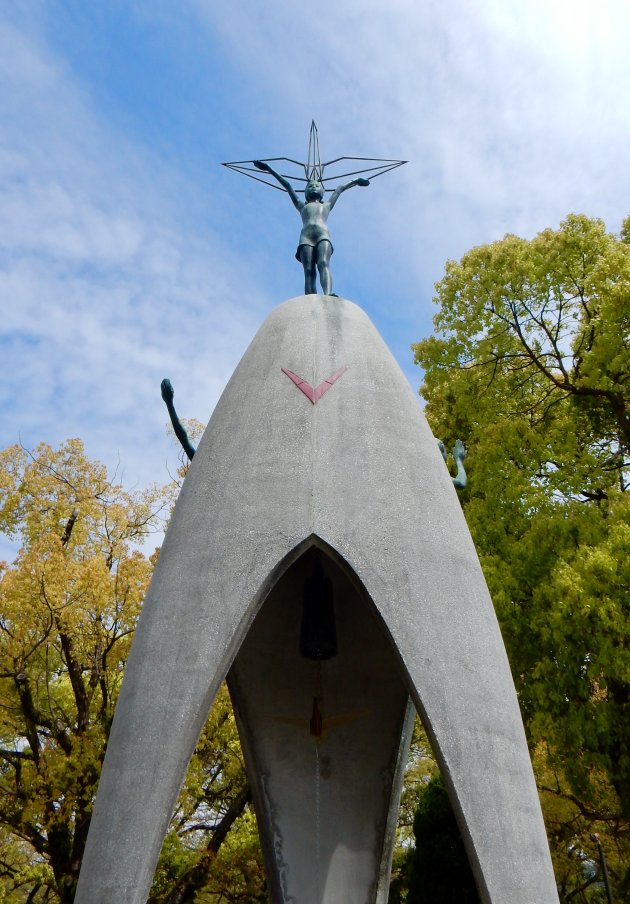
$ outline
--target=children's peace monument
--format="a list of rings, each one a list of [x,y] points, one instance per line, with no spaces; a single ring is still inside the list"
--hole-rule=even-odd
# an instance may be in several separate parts
[[[313,126],[308,158],[297,177],[288,172],[296,160],[242,161],[228,166],[285,191],[303,220],[296,256],[304,268],[305,294],[280,304],[262,325],[226,387],[197,450],[187,446],[192,461],[171,520],[133,642],[111,732],[76,898],[77,904],[144,904],[189,760],[220,684],[227,679],[236,715],[264,851],[270,900],[276,904],[385,904],[402,776],[414,712],[422,718],[451,798],[482,900],[488,904],[553,904],[558,901],[543,822],[516,695],[496,617],[451,478],[410,386],[366,314],[356,304],[332,294],[330,213],[342,193],[400,165],[401,161],[342,158],[322,165]],[[162,388],[176,424],[171,388]]]

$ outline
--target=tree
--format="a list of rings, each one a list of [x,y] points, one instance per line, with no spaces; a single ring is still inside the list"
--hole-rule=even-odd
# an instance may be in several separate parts
[[[542,798],[548,819],[561,800],[569,806],[566,825],[582,819],[580,832],[599,830],[619,888],[630,885],[628,822],[630,815],[630,641],[628,594],[630,579],[630,509],[628,496],[630,440],[630,217],[620,238],[606,232],[603,222],[572,214],[555,230],[547,229],[530,241],[509,235],[496,243],[472,249],[458,262],[448,261],[444,278],[437,286],[436,334],[414,346],[416,362],[424,366],[427,415],[435,432],[450,444],[460,436],[468,448],[469,483],[461,498],[504,633],[530,742],[537,755]],[[559,845],[555,858],[566,857],[566,836],[560,831]],[[589,835],[579,840],[586,851]]]
[[[413,857],[414,827],[415,815],[428,782],[439,775],[438,767],[433,755],[427,735],[418,716],[416,716],[406,765],[400,802],[388,900],[390,904],[399,904],[407,900],[409,885],[409,861]]]
[[[2,569],[0,589],[0,780],[1,784],[0,823],[27,853],[26,870],[14,868],[11,884],[29,886],[29,900],[37,900],[38,884],[44,901],[54,892],[60,902],[71,902],[87,834],[91,805],[130,639],[152,567],[147,557],[132,547],[154,523],[156,493],[130,494],[108,479],[104,466],[87,461],[81,442],[72,439],[56,452],[42,443],[32,455],[20,447],[9,448],[0,458],[0,522],[5,533],[23,544],[13,565]]]
[[[17,445],[0,454],[0,530],[21,545],[14,563],[0,567],[0,899],[11,904],[72,903],[105,748],[135,624],[148,584],[155,556],[148,557],[138,546],[161,521],[167,496],[161,487],[130,494],[108,476],[104,466],[88,460],[80,440],[70,440],[56,450],[42,443],[32,454]],[[158,869],[152,900],[165,904],[192,902],[200,888],[205,892],[197,901],[211,902],[223,894],[222,880],[252,891],[251,901],[264,890],[264,875],[255,842],[255,824],[246,809],[249,796],[231,706],[224,690],[209,718],[191,763]],[[217,890],[215,898],[206,896],[209,888]]]
[[[434,776],[423,788],[416,811],[414,821],[415,848],[408,861],[409,879],[408,904],[431,904],[438,901],[442,904],[478,904],[479,900],[473,875],[447,792],[439,776]]]
[[[251,797],[233,712],[226,686],[223,685],[214,703],[191,762],[170,828],[162,850],[148,904],[212,904],[219,901],[244,902],[266,901],[266,882],[255,817],[250,807]]]

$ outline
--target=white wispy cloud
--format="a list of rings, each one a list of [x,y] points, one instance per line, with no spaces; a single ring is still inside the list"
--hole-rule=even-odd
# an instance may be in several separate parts
[[[20,440],[30,446],[43,439],[54,443],[78,434],[86,441],[90,453],[113,465],[119,456],[128,481],[141,484],[166,477],[165,460],[177,456],[164,437],[165,411],[158,391],[161,377],[172,376],[182,413],[207,419],[230,373],[271,301],[256,286],[251,268],[227,246],[220,232],[207,229],[202,240],[189,210],[195,206],[192,185],[165,170],[156,159],[99,118],[87,94],[53,54],[34,38],[5,22],[0,25],[0,65],[3,83],[11,85],[2,102],[4,149],[0,159],[0,347],[3,363],[0,404],[4,414],[0,428],[3,444]]]
[[[244,0],[227,12],[211,0],[193,0],[192,7],[240,72],[244,85],[256,87],[247,97],[251,147],[261,153],[296,154],[296,123],[302,128],[304,146],[311,115],[317,120],[325,158],[345,153],[409,158],[409,165],[375,182],[373,188],[338,205],[331,225],[336,252],[332,262],[337,286],[367,308],[414,384],[421,378],[411,367],[407,344],[430,332],[431,295],[447,258],[458,258],[471,246],[500,238],[507,232],[530,236],[574,211],[602,217],[616,230],[630,208],[630,173],[626,163],[630,123],[630,64],[625,39],[630,30],[630,8],[624,0],[608,0],[596,6],[590,0],[508,3],[503,0],[429,0],[420,4],[412,0],[324,2],[298,10],[290,0],[277,0],[262,7],[254,0]]]

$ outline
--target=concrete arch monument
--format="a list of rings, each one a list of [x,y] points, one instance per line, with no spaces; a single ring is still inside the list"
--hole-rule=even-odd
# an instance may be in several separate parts
[[[406,749],[407,701],[409,696],[425,722],[453,802],[483,902],[495,904],[551,904],[558,901],[541,814],[513,683],[494,611],[452,481],[408,383],[365,313],[348,300],[309,294],[284,303],[271,313],[242,359],[217,406],[184,482],[136,633],[112,729],[76,899],[77,904],[142,904],[146,899],[164,834],[191,754],[221,680],[228,676],[246,753],[274,904],[363,904],[386,901],[393,813],[397,807],[400,764]],[[303,628],[305,587],[315,574],[334,600],[334,636],[328,658],[305,655]]]

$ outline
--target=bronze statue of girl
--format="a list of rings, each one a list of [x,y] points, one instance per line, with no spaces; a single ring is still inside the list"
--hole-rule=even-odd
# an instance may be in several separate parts
[[[329,214],[342,192],[355,186],[367,187],[370,181],[361,177],[339,186],[332,192],[329,201],[324,201],[325,190],[321,181],[310,179],[305,186],[305,202],[301,202],[289,181],[275,171],[266,162],[254,161],[256,168],[273,176],[287,192],[293,204],[301,216],[303,224],[295,257],[303,264],[305,279],[305,294],[316,294],[316,275],[318,271],[323,295],[332,295],[332,278],[330,270],[330,259],[333,252],[333,248],[327,224]]]

